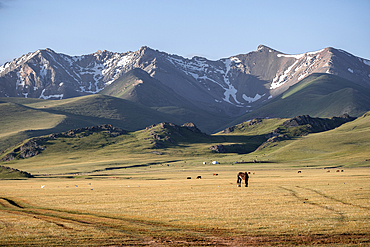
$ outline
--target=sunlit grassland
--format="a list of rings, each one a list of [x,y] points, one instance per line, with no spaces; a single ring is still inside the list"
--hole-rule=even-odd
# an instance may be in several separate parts
[[[0,150],[3,150],[17,142],[21,141],[28,136],[22,132],[29,130],[40,130],[53,128],[65,119],[65,115],[55,114],[49,113],[33,109],[16,104],[12,103],[0,103]]]
[[[45,111],[47,105],[52,105],[54,101],[48,101],[37,99],[13,98],[0,98],[0,150],[2,151],[31,136],[33,136],[31,132],[43,131],[47,132],[60,124],[66,119],[66,115],[53,113]],[[32,107],[33,103],[39,106],[36,108]]]
[[[1,114],[0,122],[0,137],[13,134],[21,131],[33,129],[34,130],[41,129],[45,129],[53,127],[63,120],[65,116],[56,114],[52,114],[28,108],[18,105],[10,103],[4,103],[0,105],[0,116]],[[12,108],[12,112],[9,114],[9,108]],[[44,121],[46,117],[49,121]]]
[[[220,134],[182,142],[155,149],[149,135],[152,130],[142,130],[111,138],[107,133],[96,133],[80,138],[59,138],[49,141],[46,149],[33,158],[3,162],[8,166],[32,173],[37,178],[25,180],[0,180],[0,245],[17,246],[32,243],[40,246],[69,245],[153,245],[157,244],[172,245],[218,246],[227,245],[242,246],[275,244],[280,245],[305,245],[326,244],[347,246],[370,243],[370,207],[369,128],[368,115],[329,131],[290,139],[261,150],[247,154],[226,153],[218,155],[209,150],[210,145],[218,144],[229,145],[244,141],[256,146],[258,138],[276,127],[274,120],[263,120],[267,126],[240,126],[242,131],[230,135]],[[250,187],[236,187],[236,174],[240,171],[250,171]],[[217,160],[221,164],[211,165],[212,160]],[[236,160],[250,162],[236,164]],[[154,129],[159,136],[160,129]],[[243,132],[242,128],[251,128]]]
[[[9,246],[29,245],[44,246],[55,246],[152,245],[193,245],[198,246],[247,245],[307,245],[324,244],[349,246],[370,243],[369,222],[370,214],[369,127],[368,115],[332,130],[278,142],[264,149],[246,154],[228,153],[213,153],[208,147],[221,143],[226,146],[245,143],[253,150],[263,141],[264,136],[282,123],[285,119],[265,120],[259,125],[242,124],[231,134],[220,133],[211,136],[201,135],[190,135],[186,132],[171,136],[177,143],[163,143],[162,148],[154,148],[152,132],[160,136],[166,131],[158,126],[113,137],[104,132],[94,133],[87,136],[63,137],[47,141],[45,150],[35,157],[4,162],[7,166],[29,172],[37,177],[32,179],[0,180],[0,245]],[[250,171],[250,187],[236,187],[236,174],[240,171]],[[210,163],[215,160],[221,163],[216,165]],[[237,161],[245,161],[250,163],[234,163]]]
[[[31,239],[40,245],[49,244],[69,245],[73,242],[80,245],[135,244],[139,245],[151,240],[170,239],[176,243],[197,242],[197,246],[211,243],[215,245],[222,245],[224,240],[235,245],[247,245],[251,237],[282,238],[280,244],[295,236],[352,236],[352,240],[347,239],[342,243],[370,243],[370,202],[368,198],[370,190],[370,177],[369,168],[353,168],[338,172],[334,169],[301,169],[302,173],[297,173],[297,169],[262,169],[256,164],[242,164],[231,166],[200,166],[192,170],[183,170],[169,166],[146,171],[139,168],[132,168],[112,176],[98,176],[87,178],[40,178],[29,180],[20,180],[0,181],[0,197],[10,200],[24,208],[19,208],[0,198],[0,245],[25,244]],[[237,171],[251,171],[249,187],[237,187],[235,182]],[[308,245],[316,242],[299,242]],[[203,179],[194,179],[200,175]]]

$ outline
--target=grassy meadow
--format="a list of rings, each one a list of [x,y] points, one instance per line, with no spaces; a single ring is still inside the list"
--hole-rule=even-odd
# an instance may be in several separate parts
[[[253,151],[266,139],[265,135],[281,125],[284,119],[265,119],[255,124],[244,123],[235,127],[234,132],[205,135],[188,128],[161,124],[148,128],[113,137],[106,132],[79,133],[72,137],[60,137],[43,142],[46,148],[38,155],[30,158],[0,162],[1,165],[31,173],[34,178],[4,176],[0,183],[0,246],[218,246],[273,246],[292,245],[313,246],[317,245],[346,246],[370,245],[370,114],[366,114],[333,130],[294,137],[274,143],[258,151]],[[236,174],[241,171],[250,171],[249,187],[236,187]],[[214,153],[209,147],[218,143],[232,151],[225,153]],[[242,153],[237,152],[240,147],[251,152]],[[6,156],[6,151],[0,157]],[[212,161],[220,162],[214,165]]]
[[[370,244],[370,203],[369,199],[370,185],[369,168],[351,168],[338,172],[334,169],[320,169],[304,168],[299,174],[296,169],[263,169],[255,164],[238,164],[227,166],[221,164],[195,167],[189,169],[153,167],[151,171],[133,168],[120,173],[99,175],[87,177],[41,177],[34,179],[1,181],[0,212],[0,246],[109,246],[113,245],[196,246],[221,246],[225,245],[242,246],[267,245],[307,245],[327,244],[331,246],[353,246]],[[250,171],[249,187],[236,187],[237,171]],[[194,179],[200,175],[202,179]]]

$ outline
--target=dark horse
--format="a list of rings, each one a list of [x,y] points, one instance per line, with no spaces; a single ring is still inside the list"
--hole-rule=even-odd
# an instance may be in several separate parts
[[[248,187],[248,181],[249,177],[247,172],[239,172],[237,176],[237,183],[239,188],[241,185],[242,180],[245,180],[245,187]]]

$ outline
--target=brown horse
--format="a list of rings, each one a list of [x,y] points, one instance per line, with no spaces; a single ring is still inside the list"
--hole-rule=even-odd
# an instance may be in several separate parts
[[[247,172],[239,172],[237,176],[237,183],[239,188],[241,185],[242,180],[245,180],[245,187],[248,187],[248,181],[249,177]]]

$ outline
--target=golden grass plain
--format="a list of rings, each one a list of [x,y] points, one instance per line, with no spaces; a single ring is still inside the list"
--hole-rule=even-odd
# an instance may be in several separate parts
[[[236,173],[243,170],[243,165],[213,170],[208,166],[204,169],[187,170],[164,168],[141,172],[127,170],[125,174],[106,175],[84,178],[42,177],[25,180],[0,180],[0,246],[121,246],[138,246],[142,245],[165,246],[205,246],[302,245],[308,246],[320,244],[335,246],[370,245],[370,168],[351,168],[337,171],[337,169],[301,169],[299,174],[297,169],[259,169],[257,165],[244,166],[250,173],[249,187],[236,187]],[[202,179],[194,179],[199,175]]]

